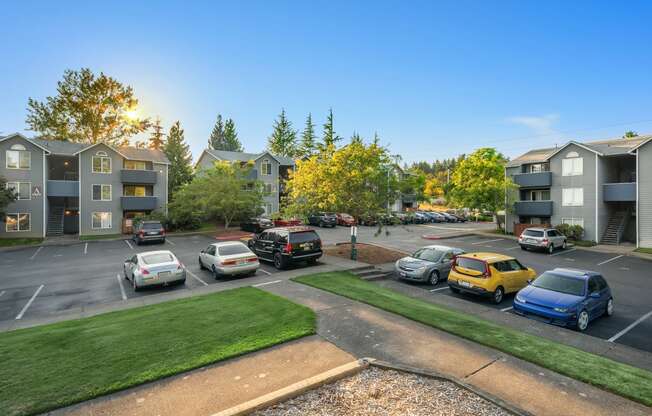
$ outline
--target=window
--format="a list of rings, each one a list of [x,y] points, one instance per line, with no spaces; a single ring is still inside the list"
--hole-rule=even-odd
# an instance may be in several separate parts
[[[164,263],[174,262],[175,258],[169,253],[153,253],[151,254],[146,254],[141,257],[144,264],[153,265]]]
[[[31,200],[31,182],[6,182],[6,189],[12,189],[17,196],[17,200]]]
[[[6,232],[25,232],[31,230],[31,214],[27,213],[14,213],[12,214],[7,214],[5,220],[5,226]]]
[[[143,161],[124,160],[124,169],[127,170],[148,170],[147,166],[147,162]]]
[[[273,207],[271,203],[266,203],[264,206],[265,214],[269,215],[273,213]]]
[[[562,224],[568,224],[572,226],[574,225],[578,225],[582,227],[584,227],[584,222],[583,218],[562,218]]]
[[[22,145],[16,144],[11,147],[11,150],[6,150],[6,169],[23,169],[27,170],[31,169],[31,153]]]
[[[137,185],[124,185],[123,190],[123,196],[141,197],[152,196],[153,194],[153,189],[151,186]]]
[[[562,176],[577,176],[583,174],[583,158],[577,157],[567,158],[562,160]],[[575,154],[577,153],[571,152]],[[568,154],[571,155],[571,153]]]
[[[562,190],[562,206],[583,206],[583,188],[566,188]]]
[[[599,285],[597,279],[594,277],[593,277],[589,279],[588,286],[588,293],[591,294],[595,292],[599,292]]]
[[[526,171],[529,173],[536,173],[549,171],[549,165],[546,163],[536,163],[538,164],[533,164],[529,165],[529,169]]]
[[[92,229],[108,229],[112,228],[112,212],[92,212]]]
[[[100,184],[98,185],[92,185],[92,201],[112,201],[112,185],[108,184]]]
[[[548,190],[534,190],[530,191],[530,199],[528,200],[535,201],[543,200],[547,201],[550,200],[550,191]]]
[[[206,250],[206,254],[211,255],[215,255],[216,253],[216,247],[214,245],[210,245]]]
[[[264,186],[264,192],[268,194],[271,194],[273,191],[274,193],[274,185],[270,183],[265,183]]]
[[[270,161],[268,160],[270,159],[264,159],[261,166],[262,170],[262,175],[271,175],[272,173],[272,166]]]
[[[92,172],[95,173],[109,174],[112,172],[111,167],[111,159],[106,152],[101,151],[96,153],[96,154],[92,159]]]

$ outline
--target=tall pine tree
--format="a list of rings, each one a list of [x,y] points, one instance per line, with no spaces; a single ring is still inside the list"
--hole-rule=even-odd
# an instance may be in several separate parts
[[[351,143],[363,144],[363,140],[361,136],[355,131],[354,131],[352,136],[351,137]]]
[[[225,142],[225,136],[224,125],[221,114],[217,114],[217,120],[214,126],[208,141],[208,148],[216,150],[224,150]]]
[[[327,117],[327,120],[323,127],[324,128],[322,141],[319,145],[320,152],[327,149],[332,146],[336,146],[341,139],[335,132],[334,127],[334,120],[332,108],[331,108]]]
[[[158,116],[154,123],[151,127],[152,128],[152,132],[148,140],[148,148],[157,150],[161,150],[164,146],[165,142],[164,136],[163,129],[160,118]]]
[[[188,183],[192,180],[192,168],[191,163],[192,157],[188,146],[185,142],[184,131],[180,126],[180,122],[178,121],[171,126],[164,148],[165,153],[170,162],[168,180],[169,200],[172,201],[177,190],[184,185]]]
[[[241,143],[238,138],[236,130],[234,121],[230,118],[226,120],[224,127],[224,148],[218,150],[224,150],[242,152],[243,148]]]
[[[314,126],[315,127],[310,113],[309,113],[306,120],[306,124],[304,129],[301,135],[301,138],[297,150],[297,157],[308,157],[312,156],[315,152],[316,148],[316,139]]]
[[[289,157],[295,157],[297,145],[296,140],[296,131],[292,129],[292,123],[288,120],[284,108],[274,123],[272,134],[268,137],[268,149],[272,154]]]

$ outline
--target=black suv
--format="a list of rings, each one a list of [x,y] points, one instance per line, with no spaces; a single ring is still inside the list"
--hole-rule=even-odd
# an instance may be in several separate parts
[[[165,243],[165,238],[166,234],[165,230],[160,221],[142,221],[134,226],[132,240],[138,245],[144,242],[154,241],[162,243]]]
[[[308,224],[312,225],[316,225],[320,227],[336,227],[337,223],[337,217],[335,213],[320,212],[318,213],[312,214],[308,216]]]
[[[321,239],[315,231],[307,227],[296,226],[294,227],[283,227],[268,229],[259,234],[254,236],[249,242],[249,246],[259,258],[261,260],[272,261],[277,269],[284,269],[290,264],[307,261],[309,265],[316,263],[317,259],[322,256]]]

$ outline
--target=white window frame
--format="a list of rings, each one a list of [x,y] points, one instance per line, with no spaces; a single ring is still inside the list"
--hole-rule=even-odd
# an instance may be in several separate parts
[[[14,188],[18,196],[17,200],[23,201],[28,200],[32,200],[32,183],[30,182],[12,181],[10,182],[6,182],[6,187],[7,189],[12,188]],[[28,194],[29,198],[20,198],[20,184],[24,184],[23,185],[27,184],[29,190]],[[9,185],[12,184],[17,185],[13,187]]]
[[[562,159],[562,176],[566,177],[571,176],[579,176],[583,175],[583,157],[574,157],[572,158],[568,158]]]
[[[263,159],[261,166],[262,174],[264,176],[271,176],[272,174],[272,165],[269,159]],[[265,169],[268,168],[267,170]]]
[[[26,232],[30,232],[31,230],[31,213],[23,212],[21,213],[7,213],[5,216],[5,232],[10,233]],[[8,228],[8,224],[7,217],[11,215],[12,216],[17,216],[17,225],[18,229],[16,230],[9,230]],[[20,225],[20,216],[23,215],[27,215],[29,219],[29,228],[25,230],[23,230],[19,229]]]
[[[264,208],[266,216],[267,215],[271,215],[273,212],[273,204],[268,202],[264,204]]]
[[[99,174],[112,174],[112,159],[107,153],[103,151],[99,151],[92,157],[92,161],[91,166],[92,173]],[[95,166],[94,159],[100,159],[100,171],[95,171]],[[108,160],[108,171],[103,171],[103,162],[105,159]]]
[[[93,211],[91,217],[91,229],[97,230],[104,229],[112,229],[112,212],[110,211]],[[95,227],[94,224],[94,218],[96,214],[108,214],[108,220],[109,224],[108,227],[103,226],[102,222],[103,222],[102,218],[100,216],[100,227]]]
[[[573,207],[582,207],[584,201],[583,188],[562,188],[562,206]]]
[[[91,200],[93,201],[104,202],[108,202],[112,201],[112,185],[110,184],[92,184],[91,191]],[[95,199],[94,196],[94,187],[96,186],[100,186],[100,199]],[[108,187],[109,189],[109,199],[104,199],[103,196],[104,192],[104,187]]]
[[[15,145],[10,149],[6,150],[5,161],[5,165],[6,169],[15,170],[31,170],[31,152],[25,149],[24,146],[19,146],[24,149],[13,148],[17,146]],[[12,153],[17,153],[18,157],[18,163],[17,167],[13,167],[9,166],[9,155],[10,151]],[[20,167],[21,156],[21,152],[27,153],[28,157],[28,167]]]
[[[580,225],[583,229],[584,227],[584,218],[575,217],[572,217],[568,218],[562,218],[561,223],[563,224],[576,225]]]

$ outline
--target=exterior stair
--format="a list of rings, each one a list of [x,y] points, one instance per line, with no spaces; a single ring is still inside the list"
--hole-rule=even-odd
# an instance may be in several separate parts
[[[604,233],[600,241],[600,244],[611,245],[619,245],[626,227],[629,216],[629,212],[625,211],[620,211],[612,215],[609,219]]]
[[[64,207],[51,207],[48,218],[47,227],[47,236],[62,236],[64,233]]]
[[[377,280],[381,280],[387,278],[392,275],[392,272],[386,272],[381,269],[374,266],[365,266],[354,269],[348,270],[353,274],[354,274],[364,280],[372,281]]]

